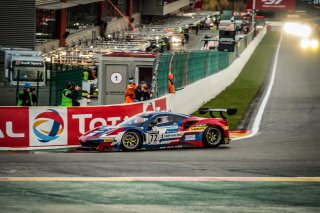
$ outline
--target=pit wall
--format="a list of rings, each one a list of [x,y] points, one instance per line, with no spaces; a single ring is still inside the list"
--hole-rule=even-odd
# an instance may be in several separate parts
[[[198,81],[190,85],[188,85],[183,89],[178,91],[174,94],[168,94],[165,96],[167,100],[167,105],[168,109],[174,112],[186,114],[190,114],[196,111],[202,105],[215,97],[227,87],[234,82],[250,58],[256,48],[260,42],[264,37],[266,33],[266,28],[264,28],[257,36],[248,46],[241,54],[241,55],[234,60],[232,64],[225,69],[219,72],[204,79]]]

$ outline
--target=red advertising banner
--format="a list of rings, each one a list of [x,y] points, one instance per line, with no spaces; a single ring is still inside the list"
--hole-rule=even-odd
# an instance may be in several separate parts
[[[0,147],[33,147],[79,145],[78,137],[90,130],[101,125],[115,125],[128,118],[136,114],[146,111],[167,111],[166,98],[158,99],[130,104],[123,104],[108,106],[69,107],[1,107],[0,122]]]
[[[295,10],[296,5],[296,1],[294,0],[248,0],[247,3],[247,9],[253,9],[253,1],[255,1],[255,9],[258,10],[286,10],[290,11]]]
[[[128,118],[143,111],[143,103],[138,103],[134,104],[123,105],[109,106],[85,107],[72,107],[68,108],[68,145],[79,145],[78,137],[90,130],[101,125],[115,125]]]
[[[27,107],[1,107],[0,122],[0,147],[28,147],[29,145],[29,108]]]

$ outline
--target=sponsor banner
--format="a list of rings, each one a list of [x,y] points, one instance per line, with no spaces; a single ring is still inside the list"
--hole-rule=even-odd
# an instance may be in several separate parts
[[[108,106],[86,107],[68,107],[68,118],[69,124],[68,128],[69,136],[69,145],[74,145],[79,144],[78,137],[88,131],[101,125],[115,125],[128,118],[134,115],[143,111],[143,103],[137,103],[133,104],[122,105]]]
[[[68,107],[1,107],[0,122],[0,147],[37,147],[52,146],[75,145],[79,145],[78,137],[90,130],[101,125],[115,125],[128,118],[144,111],[167,111],[166,98],[159,98],[159,99],[142,102],[109,106]]]
[[[166,111],[167,109],[166,104],[166,100],[165,98],[161,98],[161,99],[152,100],[148,101],[144,101],[143,104],[143,111]]]
[[[36,107],[38,108],[29,107],[29,131],[30,139],[29,137],[30,146],[51,146],[68,145],[68,133],[67,108],[60,107],[50,108],[42,108]]]
[[[286,10],[291,11],[295,10],[296,5],[296,1],[294,0],[248,0],[247,3],[247,9],[252,9],[253,7],[253,1],[255,1],[255,9],[258,10]]]
[[[28,107],[1,107],[0,120],[0,147],[28,147],[29,143],[27,139],[29,138],[29,118]]]
[[[78,137],[91,129],[95,128],[101,125],[115,125],[128,118],[136,114],[140,113],[144,111],[155,111],[166,110],[166,98],[159,99],[143,102],[139,102],[131,104],[124,104],[111,106],[81,107],[68,107],[68,131],[69,135],[68,145],[75,145],[79,144]]]

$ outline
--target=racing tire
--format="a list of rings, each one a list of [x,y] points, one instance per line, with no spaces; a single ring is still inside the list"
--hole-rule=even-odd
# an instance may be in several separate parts
[[[143,142],[142,139],[141,135],[136,131],[129,131],[125,132],[121,140],[121,150],[126,151],[133,151],[138,149],[141,148]]]
[[[210,126],[204,131],[203,136],[202,142],[204,147],[211,147],[209,148],[217,147],[223,142],[224,138],[223,134],[220,128],[219,128],[215,126]]]

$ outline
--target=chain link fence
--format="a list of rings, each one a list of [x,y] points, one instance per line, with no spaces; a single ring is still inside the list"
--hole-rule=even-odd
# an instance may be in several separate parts
[[[157,73],[157,81],[156,85],[157,87],[155,97],[159,97],[164,95],[168,93],[168,75],[170,71],[174,76],[174,80],[175,89],[178,90],[182,89],[186,86],[218,72],[226,68],[241,54],[254,38],[254,32],[250,32],[247,36],[241,39],[236,43],[235,52],[222,52],[211,50],[213,51],[206,51],[200,50],[188,52],[166,53],[159,55],[159,63],[158,70],[154,71]]]

